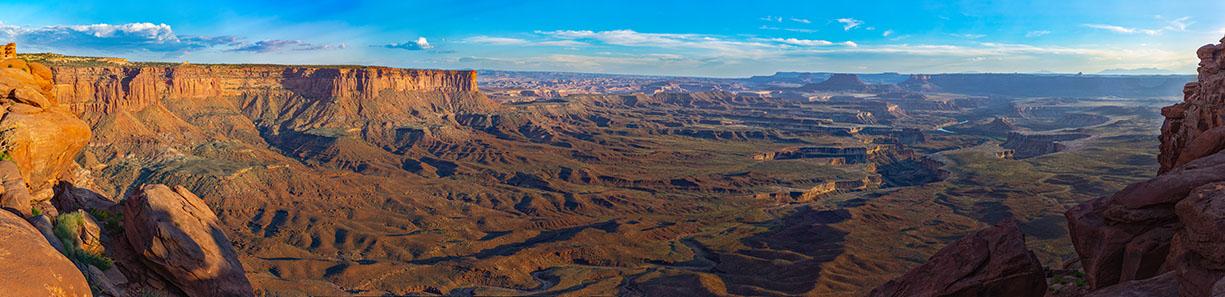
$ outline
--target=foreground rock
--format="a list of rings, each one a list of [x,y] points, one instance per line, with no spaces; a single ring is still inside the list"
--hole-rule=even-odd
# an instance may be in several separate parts
[[[9,296],[91,296],[89,286],[84,277],[74,264],[48,243],[38,230],[21,218],[7,211],[0,211],[0,291],[0,295]]]
[[[1020,297],[1045,295],[1047,287],[1044,270],[1035,255],[1026,249],[1022,234],[1015,222],[1008,222],[1001,225],[971,234],[945,247],[931,257],[927,263],[913,269],[904,275],[883,285],[872,292],[870,296],[877,297],[972,296],[1013,296]]]
[[[123,202],[125,234],[129,242],[151,268],[169,280],[189,296],[253,296],[253,288],[248,281],[229,240],[220,228],[214,214],[202,200],[182,187],[171,188],[164,185],[143,185]]]

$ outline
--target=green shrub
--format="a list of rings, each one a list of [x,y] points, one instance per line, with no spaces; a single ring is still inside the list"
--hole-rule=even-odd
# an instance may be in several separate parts
[[[38,208],[32,208],[32,215],[35,217],[39,216],[43,214],[42,210]]]
[[[99,253],[93,253],[81,249],[78,242],[78,237],[84,224],[84,214],[80,212],[71,212],[73,213],[63,214],[57,217],[53,231],[56,236],[64,245],[64,253],[66,257],[75,262],[94,266],[102,270],[107,270],[113,266],[113,260]]]
[[[101,222],[105,231],[114,233],[118,232],[122,232],[123,228],[122,221],[123,221],[123,217],[122,213],[114,213],[101,209],[92,209],[88,211],[93,217]]]

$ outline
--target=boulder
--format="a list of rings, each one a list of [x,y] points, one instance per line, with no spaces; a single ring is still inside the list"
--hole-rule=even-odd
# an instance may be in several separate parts
[[[3,190],[0,194],[0,207],[25,217],[32,217],[32,201],[33,199],[19,170],[14,162],[7,160],[2,160],[0,163],[0,186],[3,186]]]
[[[106,296],[119,297],[124,295],[121,289],[119,289],[115,282],[111,281],[107,275],[103,271],[96,267],[91,265],[82,264],[77,266],[84,273],[86,277],[93,286],[101,295]]]
[[[1179,296],[1179,288],[1175,273],[1169,272],[1158,276],[1146,279],[1128,281],[1095,291],[1085,295],[1082,297],[1175,297]]]
[[[141,186],[123,201],[125,234],[130,244],[152,270],[156,271],[189,296],[253,296],[253,290],[233,249],[230,241],[219,226],[216,216],[202,200],[183,187],[170,188],[164,185],[153,184]]]
[[[50,245],[43,235],[23,219],[12,213],[0,211],[0,292],[6,296],[91,296],[90,288],[83,275],[72,262]]]
[[[1026,248],[1023,236],[1017,224],[1012,220],[1000,225],[970,234],[945,247],[929,258],[928,262],[873,290],[870,295],[874,297],[924,297],[947,296],[1012,296],[1019,297],[1032,296],[1037,297],[1045,295],[1047,290],[1045,272],[1036,256]]]
[[[6,149],[13,162],[17,165],[31,192],[39,192],[50,188],[70,169],[75,157],[82,150],[89,140],[91,135],[89,127],[81,120],[66,110],[56,108],[39,111],[19,110],[20,104],[9,106],[8,113],[0,122],[0,145]]]
[[[98,193],[86,188],[78,187],[67,181],[61,181],[55,187],[54,196],[51,200],[57,210],[66,212],[78,210],[109,209],[117,204]]]
[[[1179,219],[1183,224],[1183,228],[1177,232],[1170,258],[1172,265],[1177,271],[1177,278],[1183,296],[1209,296],[1215,284],[1225,276],[1225,234],[1219,231],[1225,230],[1225,182],[1219,182],[1198,187],[1175,206]]]

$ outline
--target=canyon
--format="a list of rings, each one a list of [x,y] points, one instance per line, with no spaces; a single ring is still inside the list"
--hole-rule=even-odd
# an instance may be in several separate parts
[[[963,278],[976,270],[925,281],[913,268],[957,266],[941,248],[952,242],[973,256],[1004,255],[1023,263],[982,262],[1006,272],[1024,271],[1023,281],[992,292],[1046,292],[1048,267],[1084,265],[1081,236],[1061,214],[1095,197],[1107,196],[1185,159],[1214,153],[1217,137],[1194,137],[1204,104],[1157,111],[1174,100],[1167,88],[1183,76],[1125,76],[782,73],[741,79],[634,76],[568,73],[405,69],[371,66],[252,65],[130,62],[122,59],[20,53],[6,47],[5,71],[0,81],[8,110],[0,123],[17,122],[0,135],[13,162],[0,162],[5,207],[3,228],[13,220],[14,235],[48,242],[23,249],[50,251],[47,270],[76,272],[64,287],[92,295],[137,296],[141,294],[313,296],[326,295],[627,295],[862,296],[879,286],[900,292],[923,292],[925,283],[990,280],[1002,274]],[[1184,114],[1180,124],[1168,124],[1158,151],[1158,124],[1172,114]],[[92,252],[89,261],[58,250],[55,243]],[[53,230],[60,226],[81,225],[66,244]],[[1090,272],[1085,288],[1105,286]],[[1167,155],[1166,146],[1178,146],[1181,156]],[[1215,88],[1210,80],[1188,90]]]
[[[1161,130],[1158,176],[1135,183],[1115,193],[1087,201],[1066,210],[1067,228],[1078,257],[1079,273],[1087,287],[1069,289],[1063,286],[1051,291],[1033,289],[1049,286],[1043,276],[1033,272],[1043,270],[1042,264],[1035,261],[1014,261],[1006,265],[998,262],[1001,257],[1034,256],[1021,244],[1016,244],[1022,232],[1015,222],[1009,221],[953,243],[931,257],[927,263],[873,291],[873,296],[946,296],[962,294],[999,294],[1013,296],[1225,296],[1225,271],[1221,255],[1225,242],[1220,235],[1221,204],[1216,201],[1223,189],[1219,172],[1223,160],[1219,119],[1219,105],[1225,90],[1225,37],[1217,44],[1208,44],[1198,49],[1198,80],[1184,85],[1184,101],[1162,108],[1164,123]],[[1008,245],[987,239],[987,246],[980,237],[1007,236],[1012,238]],[[956,274],[931,277],[948,271],[956,271]]]

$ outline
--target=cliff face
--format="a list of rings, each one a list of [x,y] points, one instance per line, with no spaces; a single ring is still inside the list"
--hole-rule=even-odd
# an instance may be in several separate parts
[[[475,71],[424,70],[377,67],[346,67],[334,68],[283,66],[180,65],[176,66],[139,66],[129,67],[107,66],[88,67],[82,66],[52,66],[56,86],[55,93],[60,100],[78,114],[101,113],[139,110],[163,98],[182,99],[228,97],[298,97],[311,101],[347,104],[357,104],[352,100],[368,100],[376,98],[383,92],[428,92],[461,93],[477,91]]]
[[[1161,136],[1160,172],[1166,172],[1178,166],[1221,150],[1225,145],[1225,121],[1225,108],[1222,108],[1225,103],[1225,72],[1220,71],[1225,67],[1225,45],[1221,44],[1214,45],[1210,44],[1202,47],[1197,51],[1197,56],[1201,59],[1198,70],[1198,81],[1185,84],[1184,90],[1184,102],[1162,109],[1162,114],[1166,117]]]

